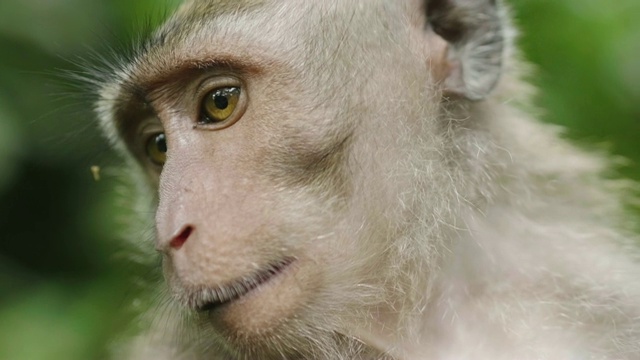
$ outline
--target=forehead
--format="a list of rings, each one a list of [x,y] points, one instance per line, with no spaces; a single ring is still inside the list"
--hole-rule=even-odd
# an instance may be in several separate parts
[[[192,34],[197,34],[205,32],[210,33],[220,32],[220,26],[216,27],[215,24],[220,22],[221,19],[232,17],[238,18],[266,7],[267,0],[186,0],[178,9],[152,36],[144,48],[145,52],[138,54],[139,58],[148,55],[153,51],[166,50],[169,52],[177,50],[173,48],[179,43],[189,39],[187,35]]]
[[[208,16],[235,13],[252,9],[257,8],[265,4],[268,0],[185,0],[177,13],[196,13],[205,14]]]
[[[188,0],[140,47],[126,68],[126,82],[141,84],[147,83],[151,79],[170,73],[178,67],[200,67],[199,63],[219,62],[223,63],[230,60],[253,58],[259,61],[261,55],[270,55],[277,59],[277,50],[283,51],[287,49],[284,29],[291,29],[286,24],[295,19],[280,15],[275,22],[271,13],[279,13],[281,8],[304,4],[302,1],[236,0]]]
[[[156,36],[162,35],[162,31],[168,31],[167,27],[172,24],[197,24],[206,21],[210,21],[222,17],[230,15],[237,15],[244,14],[264,8],[267,4],[268,0],[185,0],[166,25],[157,32]]]
[[[187,0],[176,12],[134,55],[131,62],[124,65],[116,80],[126,88],[133,88],[140,93],[180,74],[180,69],[205,69],[211,64],[224,66],[231,63],[244,66],[248,61],[256,68],[302,69],[320,64],[329,66],[319,58],[325,56],[350,62],[351,56],[336,56],[335,51],[348,51],[350,47],[366,46],[372,50],[384,37],[376,36],[374,40],[368,38],[390,27],[387,23],[378,24],[380,19],[385,19],[397,6],[396,1],[375,0],[309,1],[305,0]],[[339,49],[329,49],[330,45]]]

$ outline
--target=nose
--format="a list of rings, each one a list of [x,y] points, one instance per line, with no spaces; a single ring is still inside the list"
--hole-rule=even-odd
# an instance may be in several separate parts
[[[185,225],[178,230],[171,238],[165,238],[163,242],[163,238],[160,238],[158,243],[156,246],[156,250],[163,252],[167,252],[171,250],[180,250],[191,236],[196,229],[194,225]]]
[[[171,249],[178,250],[183,246],[195,230],[195,227],[192,225],[185,225],[173,236],[169,242],[169,246]]]

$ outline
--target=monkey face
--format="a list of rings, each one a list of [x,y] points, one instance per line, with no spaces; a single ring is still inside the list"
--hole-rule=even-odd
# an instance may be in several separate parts
[[[175,299],[205,327],[210,327],[238,348],[283,350],[280,339],[294,337],[286,346],[295,346],[301,338],[334,339],[336,334],[374,327],[378,319],[370,314],[382,304],[399,301],[399,294],[422,291],[414,282],[398,279],[405,274],[405,265],[424,255],[422,247],[399,260],[395,256],[410,246],[415,224],[425,225],[431,220],[416,220],[419,204],[416,198],[429,191],[428,182],[414,170],[417,163],[433,162],[426,173],[437,183],[448,177],[445,165],[437,161],[447,145],[438,135],[425,140],[421,133],[437,134],[441,91],[439,87],[445,48],[435,35],[426,36],[414,16],[409,3],[366,8],[355,2],[335,8],[323,3],[294,1],[251,6],[227,13],[224,6],[211,9],[205,2],[189,1],[156,34],[116,82],[104,88],[101,107],[110,109],[106,120],[141,164],[159,195],[156,217],[156,249],[163,254],[165,274]],[[444,215],[451,206],[438,203],[443,194],[453,190],[441,185],[429,205]],[[311,21],[300,22],[295,13],[312,13]],[[388,17],[378,18],[383,7],[390,12]],[[405,191],[420,186],[421,192]]]
[[[131,59],[108,75],[97,105],[103,125],[121,147],[137,161],[155,195],[155,247],[164,259],[164,271],[173,301],[160,301],[167,307],[150,311],[155,321],[131,359],[447,359],[638,358],[637,263],[626,246],[627,234],[618,227],[619,200],[609,200],[612,184],[598,181],[603,161],[567,146],[553,131],[531,119],[515,107],[522,84],[511,74],[498,86],[507,49],[509,23],[500,0],[188,0]],[[498,95],[483,101],[497,85]]]

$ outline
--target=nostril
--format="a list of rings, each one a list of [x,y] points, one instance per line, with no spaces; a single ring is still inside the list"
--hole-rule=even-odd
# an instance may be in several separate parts
[[[194,230],[192,226],[186,226],[180,233],[171,240],[170,244],[171,248],[175,249],[177,250],[181,248],[188,239]]]

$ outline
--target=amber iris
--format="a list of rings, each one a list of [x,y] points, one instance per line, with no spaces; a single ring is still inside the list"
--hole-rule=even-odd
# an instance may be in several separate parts
[[[232,116],[237,106],[240,98],[240,88],[236,87],[225,87],[216,89],[208,93],[203,99],[201,113],[202,111],[201,123],[206,124],[215,124],[223,122]]]
[[[147,155],[152,162],[157,165],[162,165],[166,162],[166,158],[167,146],[166,137],[164,133],[159,133],[149,137],[147,141],[146,147],[146,151]]]

